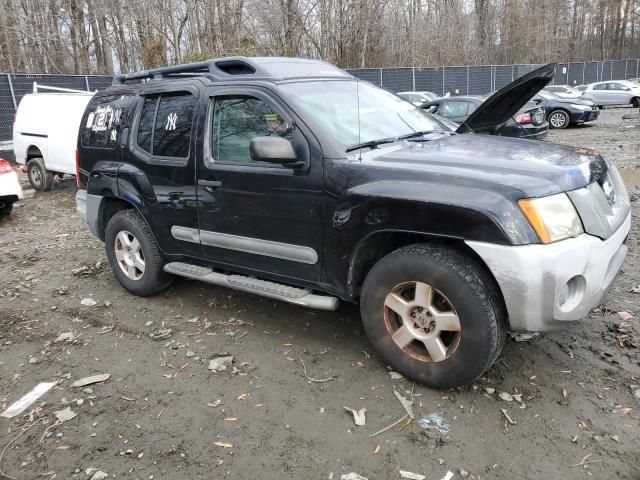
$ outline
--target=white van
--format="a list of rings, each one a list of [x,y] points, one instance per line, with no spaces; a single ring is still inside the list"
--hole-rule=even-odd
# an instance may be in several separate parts
[[[50,190],[53,184],[54,175],[75,174],[75,155],[80,122],[86,106],[95,93],[51,87],[38,86],[34,82],[34,93],[25,95],[20,102],[16,115],[13,130],[13,146],[17,164],[27,164],[28,178],[33,188],[38,191]],[[55,93],[43,93],[37,89],[55,90]]]

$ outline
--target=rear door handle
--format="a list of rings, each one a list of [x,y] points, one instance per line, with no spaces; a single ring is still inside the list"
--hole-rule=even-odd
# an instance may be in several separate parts
[[[209,187],[218,187],[222,186],[222,182],[217,180],[205,180],[199,179],[197,184],[202,186]]]

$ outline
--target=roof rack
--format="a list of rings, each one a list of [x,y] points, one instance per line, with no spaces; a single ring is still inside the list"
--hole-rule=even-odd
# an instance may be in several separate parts
[[[213,59],[205,61],[164,67],[115,76],[113,80],[113,85],[121,85],[128,81],[150,79],[161,79],[167,76],[178,74],[209,74],[218,78],[233,75],[255,74],[258,73],[262,76],[271,77],[268,73],[262,71],[256,63],[245,57],[228,57],[219,59]]]

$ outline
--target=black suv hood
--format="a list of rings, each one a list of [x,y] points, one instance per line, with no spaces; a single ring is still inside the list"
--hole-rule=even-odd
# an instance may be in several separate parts
[[[362,162],[386,171],[377,174],[386,180],[393,179],[406,181],[418,179],[423,182],[467,186],[501,192],[515,200],[525,197],[539,197],[578,189],[602,178],[608,169],[607,163],[599,153],[593,150],[566,146],[537,141],[487,135],[464,134],[449,136],[426,142],[417,143],[401,148],[397,146],[372,151],[362,155]]]
[[[535,70],[515,80],[498,91],[481,104],[457,130],[458,134],[471,132],[482,133],[494,132],[500,128],[534,96],[543,88],[550,83],[555,74],[557,63],[551,63]]]

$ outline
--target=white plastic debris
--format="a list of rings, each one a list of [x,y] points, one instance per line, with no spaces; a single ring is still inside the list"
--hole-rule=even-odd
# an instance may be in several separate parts
[[[73,341],[76,337],[74,332],[64,332],[59,335],[54,341],[55,343],[64,342],[68,342]]]
[[[454,474],[453,472],[449,471],[447,471],[447,472],[443,478],[441,479],[444,480],[451,480],[453,478]]]
[[[365,415],[366,413],[366,408],[363,408],[357,411],[353,409],[346,407],[343,408],[348,411],[352,414],[354,419],[354,423],[358,426],[364,426],[366,421]]]
[[[500,392],[498,396],[499,396],[500,399],[506,402],[512,402],[514,398],[513,397],[512,395],[506,392]]]
[[[390,371],[389,374],[391,380],[400,380],[404,379],[404,376],[398,372]]]
[[[74,387],[80,387],[100,382],[104,382],[110,378],[110,374],[99,374],[83,378],[76,381],[70,386]]]
[[[42,382],[35,386],[32,390],[8,407],[0,416],[6,418],[12,418],[21,413],[38,399],[58,383],[56,382]]]
[[[221,356],[223,357],[218,357],[211,360],[209,364],[208,369],[216,372],[221,372],[226,370],[232,364],[234,356]]]
[[[108,473],[98,470],[98,471],[94,473],[90,480],[103,480],[107,478],[108,478]]]
[[[74,418],[77,416],[77,413],[73,412],[70,407],[68,407],[64,409],[59,411],[54,412],[55,415],[57,419],[61,422],[65,422]]]
[[[350,473],[341,475],[341,480],[368,480],[368,478],[353,472]]]
[[[98,303],[96,301],[91,298],[87,297],[85,298],[83,298],[80,303],[84,306],[94,306]]]
[[[399,470],[400,477],[403,478],[413,480],[425,480],[427,476],[403,470]]]

